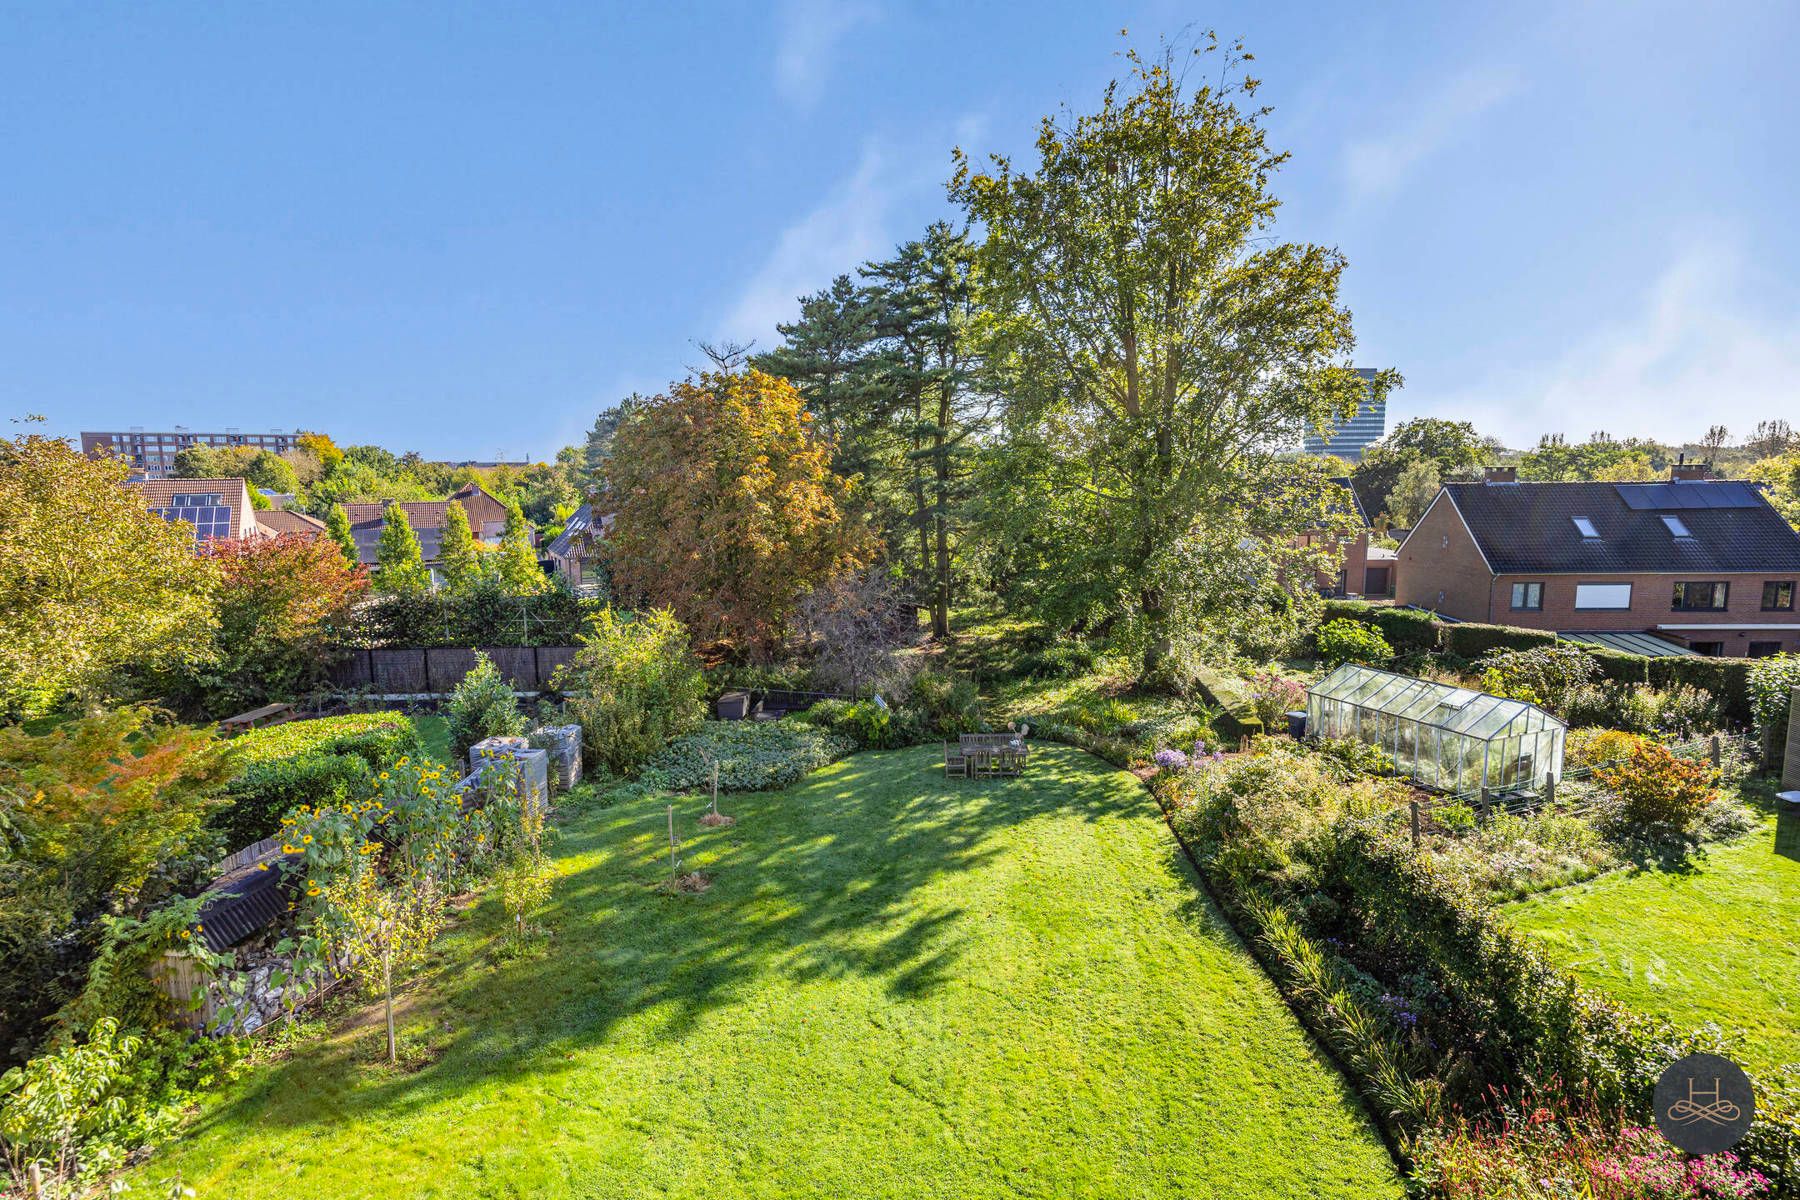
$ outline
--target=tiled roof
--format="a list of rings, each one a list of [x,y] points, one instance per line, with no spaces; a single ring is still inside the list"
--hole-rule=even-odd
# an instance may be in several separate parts
[[[1455,505],[1495,573],[1675,573],[1704,575],[1725,572],[1800,571],[1800,535],[1778,515],[1754,486],[1734,481],[1696,481],[1677,484],[1551,483],[1454,483],[1445,485],[1443,497]],[[1586,521],[1594,536],[1585,536],[1576,518]]]
[[[219,505],[229,509],[229,537],[240,538],[259,534],[251,505],[246,481],[240,477],[132,480],[125,485],[138,491],[147,507],[154,509],[171,509],[179,507],[172,502],[176,496],[217,495]]]
[[[406,513],[409,521],[415,530],[426,529],[440,529],[444,522],[450,501],[409,502],[399,502],[399,507]],[[386,502],[346,504],[342,506],[353,530],[361,526],[372,526],[378,529],[383,525]]]

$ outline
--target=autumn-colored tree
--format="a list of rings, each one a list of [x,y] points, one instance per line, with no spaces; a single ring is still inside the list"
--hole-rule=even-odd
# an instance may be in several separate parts
[[[608,492],[618,506],[607,542],[615,586],[640,606],[671,608],[697,642],[727,641],[749,651],[766,652],[780,642],[798,598],[843,570],[857,568],[873,558],[873,539],[848,504],[853,486],[830,470],[830,442],[815,433],[798,392],[785,380],[751,369],[702,374],[647,402],[618,431],[607,469]]]
[[[127,708],[69,721],[49,733],[35,736],[21,726],[0,729],[0,828],[6,829],[4,869],[0,869],[0,939],[6,968],[0,971],[0,1064],[23,1057],[44,1035],[43,1019],[79,991],[102,933],[100,915],[136,913],[165,894],[174,865],[201,847],[203,822],[230,770],[213,732],[168,724],[147,709]]]
[[[167,693],[185,708],[216,715],[276,699],[290,699],[320,682],[350,617],[352,607],[368,589],[368,571],[346,563],[338,547],[328,539],[288,533],[276,538],[213,541],[202,552],[221,568],[217,594],[218,630],[214,660],[179,676]]]
[[[125,485],[130,463],[117,456],[91,460],[61,440],[30,435],[0,442],[0,715],[33,715],[51,709],[68,696],[93,697],[104,694],[125,666],[166,667],[192,663],[209,653],[214,618],[210,591],[217,572],[196,556],[193,530],[149,512],[140,493]]]

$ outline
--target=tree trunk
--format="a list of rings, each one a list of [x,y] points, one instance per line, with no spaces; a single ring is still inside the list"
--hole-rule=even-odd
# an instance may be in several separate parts
[[[397,1064],[397,1046],[393,1010],[393,996],[391,966],[391,952],[384,948],[383,953],[383,974],[387,1039],[390,1064]]]
[[[935,484],[935,508],[934,513],[936,561],[932,609],[933,636],[942,639],[949,637],[948,614],[950,599],[950,560],[948,550],[947,516],[948,494],[948,461],[946,447],[946,415],[940,410],[940,419],[934,434]]]

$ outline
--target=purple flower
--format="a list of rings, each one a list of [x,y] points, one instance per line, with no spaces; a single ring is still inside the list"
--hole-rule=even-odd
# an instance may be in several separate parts
[[[1154,755],[1154,763],[1160,770],[1171,771],[1185,770],[1189,763],[1188,756],[1180,750],[1165,748],[1156,751]]]

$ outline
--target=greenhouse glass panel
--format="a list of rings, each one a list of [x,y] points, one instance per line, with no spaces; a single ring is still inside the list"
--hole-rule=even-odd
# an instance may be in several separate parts
[[[1496,789],[1541,789],[1546,781],[1561,777],[1565,725],[1536,705],[1444,683],[1410,677],[1357,664],[1343,664],[1308,690],[1309,731],[1322,738],[1352,738],[1382,750],[1394,760],[1395,774],[1441,790],[1460,792],[1485,787]]]

